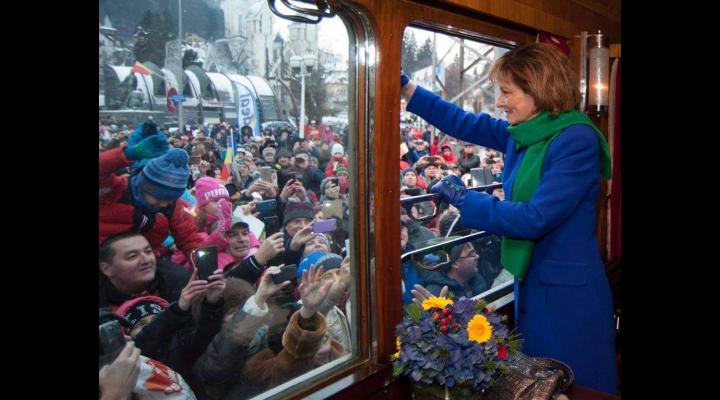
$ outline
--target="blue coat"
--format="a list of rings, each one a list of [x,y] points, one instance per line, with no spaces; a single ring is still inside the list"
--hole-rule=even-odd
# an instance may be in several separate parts
[[[467,192],[461,211],[461,223],[466,227],[484,230],[503,236],[534,240],[535,246],[527,275],[520,285],[519,298],[520,315],[516,316],[518,329],[524,339],[523,350],[527,355],[552,357],[567,363],[574,371],[577,384],[610,393],[617,393],[612,298],[595,234],[596,206],[600,185],[599,144],[595,131],[587,125],[572,125],[560,133],[550,144],[543,164],[541,180],[530,202],[511,202],[515,176],[527,149],[518,150],[507,130],[509,122],[496,119],[485,113],[471,114],[419,86],[406,108],[445,132],[461,140],[505,152],[505,164],[502,176],[506,202],[485,193]]]

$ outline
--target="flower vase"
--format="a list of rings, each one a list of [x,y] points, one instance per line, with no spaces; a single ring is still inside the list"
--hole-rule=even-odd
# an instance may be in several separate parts
[[[422,385],[411,382],[410,386],[411,386],[412,399],[417,400],[452,400],[481,399],[482,397],[480,393],[474,393],[470,388],[462,386],[456,386],[449,388],[444,385]]]

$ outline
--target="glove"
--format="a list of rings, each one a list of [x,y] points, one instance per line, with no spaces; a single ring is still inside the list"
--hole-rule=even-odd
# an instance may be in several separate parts
[[[460,178],[454,175],[449,175],[444,177],[436,184],[431,189],[431,193],[436,193],[442,196],[443,200],[460,210],[462,207],[467,190],[465,185]]]
[[[404,74],[404,73],[401,68],[401,88],[408,84],[410,79],[409,78],[408,76]]]
[[[165,154],[169,148],[167,140],[162,134],[156,134],[142,140],[134,146],[128,146],[124,151],[125,156],[130,160],[139,160],[155,158]]]

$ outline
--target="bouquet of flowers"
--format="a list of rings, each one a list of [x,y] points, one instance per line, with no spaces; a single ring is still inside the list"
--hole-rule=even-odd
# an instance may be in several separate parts
[[[484,301],[462,297],[454,301],[444,297],[430,297],[422,302],[422,307],[412,303],[406,306],[404,319],[396,327],[398,352],[392,356],[394,376],[407,375],[414,384],[421,386],[441,385],[448,389],[459,387],[473,393],[485,393],[490,386],[493,380],[504,367],[509,356],[519,352],[520,341],[503,323],[503,317],[488,309]]]

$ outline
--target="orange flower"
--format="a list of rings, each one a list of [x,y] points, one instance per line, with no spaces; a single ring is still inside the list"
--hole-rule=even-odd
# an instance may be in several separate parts
[[[487,319],[483,316],[478,314],[473,317],[469,322],[467,326],[468,335],[468,339],[474,341],[478,343],[483,343],[487,341],[491,338],[492,334],[492,328]]]

